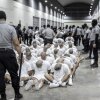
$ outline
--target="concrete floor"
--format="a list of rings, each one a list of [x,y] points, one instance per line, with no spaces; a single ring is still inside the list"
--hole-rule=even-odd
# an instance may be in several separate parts
[[[66,86],[68,87],[64,88],[48,89],[48,86],[43,87],[40,91],[37,91],[31,90],[27,92],[24,91],[22,87],[21,89],[21,93],[23,93],[24,97],[22,100],[100,100],[100,65],[98,69],[96,69],[92,70],[89,65],[90,65],[90,61],[88,60],[84,60],[81,64],[80,62],[80,67],[77,71],[76,75],[73,81],[74,85],[70,87],[71,86]],[[10,99],[14,97],[14,93],[11,87],[11,86],[8,85],[7,88],[7,93],[8,99]],[[83,55],[81,56],[87,57],[87,55]]]

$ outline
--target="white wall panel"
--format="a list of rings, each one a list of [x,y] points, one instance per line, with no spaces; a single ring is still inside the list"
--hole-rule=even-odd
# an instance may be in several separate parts
[[[48,14],[48,8],[46,8],[47,13],[43,13],[42,11],[36,10],[30,7],[24,5],[15,1],[11,0],[0,0],[0,10],[4,10],[7,14],[7,22],[10,23],[11,22],[15,25],[19,24],[18,23],[20,19],[21,20],[22,26],[33,26],[33,16],[38,17],[39,17],[39,19],[43,18],[46,19],[46,23],[47,21],[48,20],[57,21],[57,19],[60,23],[61,22],[63,21],[59,18],[55,18],[57,17]],[[41,26],[41,25],[42,24],[38,25]],[[51,12],[52,14],[52,9]],[[40,21],[39,23],[41,23]]]

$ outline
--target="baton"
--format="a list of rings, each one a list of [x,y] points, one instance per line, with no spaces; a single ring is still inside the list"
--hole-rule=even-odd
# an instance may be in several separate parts
[[[19,72],[19,81],[20,83],[21,72],[22,66],[23,54],[22,52],[21,55],[20,61]]]

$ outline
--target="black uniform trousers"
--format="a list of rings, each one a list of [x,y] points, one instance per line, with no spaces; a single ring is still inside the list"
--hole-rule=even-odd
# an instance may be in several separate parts
[[[77,46],[78,44],[78,36],[76,34],[74,37],[74,45]]]
[[[84,39],[84,52],[86,52],[86,54],[89,50],[89,38],[85,38],[87,39]]]
[[[27,40],[27,46],[28,44],[28,35],[26,34],[24,34],[24,44],[25,44]]]
[[[99,42],[98,37],[99,39],[99,34],[96,34],[95,36],[95,40],[96,48],[93,48],[94,59],[96,64],[98,64],[98,52]]]
[[[15,94],[19,93],[19,79],[17,71],[18,73],[18,66],[15,54],[13,50],[9,49],[0,49],[0,92],[1,96],[3,94],[5,94],[6,85],[5,84],[5,77],[4,79],[5,75],[7,69],[10,74],[12,82],[12,87],[14,88]]]
[[[44,38],[44,45],[47,45],[48,43],[51,44],[53,43],[53,39],[50,39]]]
[[[94,58],[95,63],[98,64],[98,47],[96,43],[96,48],[93,48],[93,52]]]

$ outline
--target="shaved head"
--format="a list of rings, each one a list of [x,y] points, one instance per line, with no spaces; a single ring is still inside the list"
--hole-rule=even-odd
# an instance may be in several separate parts
[[[30,52],[30,48],[27,47],[26,50],[26,52]]]
[[[61,58],[57,60],[57,63],[63,63],[65,61],[63,60],[65,59]]]
[[[36,63],[37,68],[41,68],[43,63],[43,61],[42,60],[38,60]]]
[[[69,52],[69,54],[73,54],[73,49],[70,49]]]
[[[41,54],[41,58],[44,60],[46,60],[46,52],[42,52]]]
[[[59,50],[58,49],[54,49],[54,54],[57,54]]]
[[[55,65],[54,69],[57,71],[61,69],[62,65],[62,64],[59,63]]]

